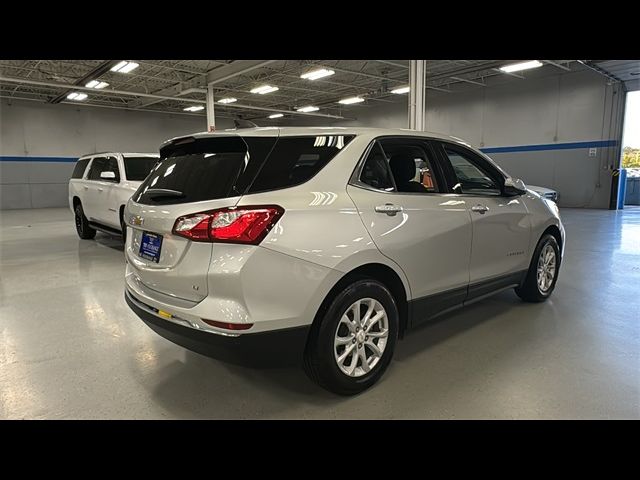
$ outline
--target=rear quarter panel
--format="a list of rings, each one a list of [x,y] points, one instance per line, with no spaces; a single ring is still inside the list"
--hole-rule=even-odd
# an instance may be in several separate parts
[[[408,294],[410,290],[407,280],[399,266],[379,251],[362,223],[355,205],[347,192],[348,181],[360,157],[371,140],[370,136],[358,136],[351,142],[326,166],[315,176],[304,184],[289,188],[242,196],[237,206],[276,204],[284,208],[285,212],[278,222],[261,243],[262,247],[270,249],[345,273],[368,263],[379,263],[390,267],[400,276]]]

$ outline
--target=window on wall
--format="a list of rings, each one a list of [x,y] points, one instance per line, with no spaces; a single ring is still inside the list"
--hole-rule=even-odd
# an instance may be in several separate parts
[[[451,188],[456,193],[483,195],[501,195],[500,187],[488,172],[487,172],[473,161],[471,155],[466,153],[461,150],[444,145],[444,150],[451,165],[457,181]]]

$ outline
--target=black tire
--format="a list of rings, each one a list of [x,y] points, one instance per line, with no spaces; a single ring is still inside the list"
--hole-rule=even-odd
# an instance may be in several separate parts
[[[76,228],[78,235],[81,239],[93,239],[96,234],[96,230],[90,227],[87,219],[83,212],[82,206],[79,202],[75,208],[75,222]]]
[[[305,352],[304,367],[307,374],[313,381],[329,391],[342,395],[353,395],[361,392],[375,384],[381,377],[387,368],[392,358],[398,334],[399,317],[397,305],[390,291],[381,283],[372,279],[364,279],[356,281],[337,294],[330,302],[327,308],[315,321],[309,336]],[[335,357],[334,338],[339,327],[340,320],[347,310],[351,306],[359,299],[370,298],[377,301],[384,309],[387,315],[388,323],[388,333],[386,345],[380,358],[370,371],[361,376],[353,377],[342,371],[338,365]],[[356,360],[356,365],[362,365],[362,360]],[[364,342],[362,348],[369,349]]]
[[[558,276],[561,261],[559,245],[555,237],[549,234],[545,234],[539,241],[534,252],[525,280],[520,287],[515,288],[516,293],[523,301],[536,303],[547,300],[555,288]],[[550,286],[546,290],[542,290],[538,284],[537,274],[538,268],[538,263],[542,251],[547,245],[551,246],[555,253],[555,271],[553,279]]]

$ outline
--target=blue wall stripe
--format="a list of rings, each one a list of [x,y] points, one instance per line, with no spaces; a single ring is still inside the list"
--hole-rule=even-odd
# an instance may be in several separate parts
[[[0,162],[53,162],[72,163],[76,162],[79,157],[41,157],[19,156],[0,156]]]
[[[484,153],[503,153],[516,152],[541,151],[575,149],[598,148],[614,147],[618,144],[616,140],[605,140],[601,141],[572,142],[568,143],[547,144],[529,145],[481,148],[480,150]]]

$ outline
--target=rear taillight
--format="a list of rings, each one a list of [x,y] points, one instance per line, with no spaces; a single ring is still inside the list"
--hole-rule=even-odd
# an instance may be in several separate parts
[[[259,244],[284,213],[284,208],[273,205],[266,206],[252,206],[232,208],[226,208],[179,217],[176,221],[172,233],[194,241],[251,244],[255,245]]]

